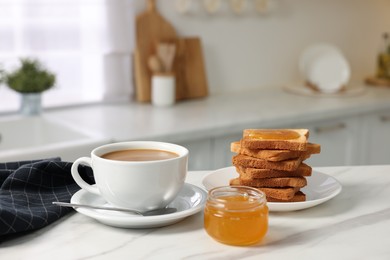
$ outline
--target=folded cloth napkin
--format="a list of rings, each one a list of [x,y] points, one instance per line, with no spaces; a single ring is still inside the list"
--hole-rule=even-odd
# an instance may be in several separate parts
[[[56,206],[51,203],[54,201],[70,201],[72,195],[80,189],[71,176],[71,162],[65,162],[58,158],[42,160],[0,163],[0,236],[39,229],[52,223],[70,212],[73,209]],[[94,183],[91,167],[81,166],[79,170],[83,179],[89,183]]]

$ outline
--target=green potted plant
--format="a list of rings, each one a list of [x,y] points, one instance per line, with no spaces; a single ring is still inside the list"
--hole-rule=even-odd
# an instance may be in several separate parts
[[[17,92],[21,94],[21,105],[20,109],[22,114],[27,115],[35,115],[40,114],[41,110],[41,93],[53,87],[55,83],[56,79],[55,75],[43,67],[38,60],[26,58],[21,58],[21,66],[15,70],[10,72],[5,71],[1,72],[1,80],[12,89]]]

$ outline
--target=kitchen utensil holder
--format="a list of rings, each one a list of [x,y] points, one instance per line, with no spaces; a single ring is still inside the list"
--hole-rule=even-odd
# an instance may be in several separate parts
[[[151,94],[152,104],[155,106],[170,106],[174,105],[176,98],[176,84],[175,75],[172,73],[162,73],[160,74],[154,74],[152,77],[152,89]]]

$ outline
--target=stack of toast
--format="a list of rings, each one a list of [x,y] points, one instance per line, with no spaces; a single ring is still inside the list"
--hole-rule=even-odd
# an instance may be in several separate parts
[[[306,195],[300,190],[307,185],[307,177],[311,176],[312,172],[312,168],[303,162],[312,155],[320,153],[321,149],[321,145],[308,142],[309,132],[307,129],[244,129],[242,140],[231,143],[231,151],[237,154],[231,159],[240,177],[230,180],[230,185],[241,185],[254,187],[264,192],[269,202],[291,202],[306,201]]]

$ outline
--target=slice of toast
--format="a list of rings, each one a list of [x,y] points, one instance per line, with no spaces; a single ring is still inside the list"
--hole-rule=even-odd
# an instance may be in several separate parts
[[[276,178],[272,178],[250,179],[243,179],[239,178],[239,181],[241,185],[254,187],[292,187],[301,188],[306,186],[307,182],[306,178],[302,177],[280,177]]]
[[[283,177],[295,177],[304,176],[306,177],[311,176],[312,172],[312,167],[311,167],[304,163],[301,163],[295,171],[285,171],[269,169],[268,169],[246,168],[241,166],[236,166],[236,170],[239,174],[241,179],[253,179],[262,178]]]
[[[299,191],[299,188],[288,187],[276,188],[269,188],[263,187],[259,188],[255,187],[255,188],[264,192],[268,200],[271,198],[275,200],[284,200],[284,201],[293,199],[294,195]],[[242,185],[239,178],[234,179],[230,180],[230,185],[234,186],[235,185]]]
[[[265,159],[269,161],[280,161],[300,157],[303,153],[299,151],[279,150],[272,150],[256,149],[252,149],[246,148],[241,146],[241,142],[240,141],[236,141],[236,142],[231,143],[231,151],[235,153],[240,154],[246,155],[257,158]]]
[[[265,159],[269,161],[281,161],[301,157],[304,159],[310,158],[311,154],[317,154],[321,152],[321,147],[319,144],[307,143],[307,150],[305,151],[278,150],[260,149],[252,149],[246,148],[241,146],[241,141],[231,142],[231,151],[235,153],[240,154],[246,155],[257,158]]]
[[[306,196],[302,191],[298,191],[298,192],[294,194],[294,196],[290,199],[280,199],[271,197],[267,197],[267,202],[299,202],[306,201]]]
[[[241,146],[245,148],[254,149],[267,149],[286,150],[303,151],[307,150],[307,141],[309,134],[308,129],[245,129],[243,132],[243,138],[241,141]]]
[[[303,153],[302,157],[301,155],[302,160],[305,160],[311,157],[312,154],[319,154],[321,151],[321,146],[320,144],[312,143],[307,143],[307,150]]]
[[[232,157],[232,161],[233,165],[238,166],[240,166],[248,168],[252,168],[271,169],[287,171],[294,171],[298,168],[302,161],[302,159],[300,158],[292,159],[281,161],[276,162],[270,161],[268,161],[264,159],[256,158],[245,155],[238,154],[238,155]]]

